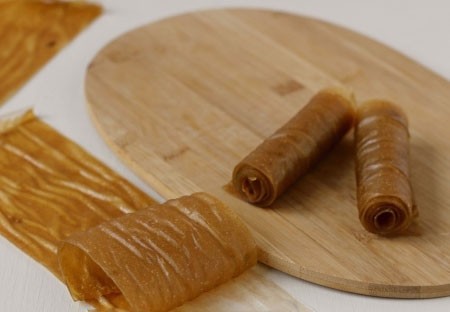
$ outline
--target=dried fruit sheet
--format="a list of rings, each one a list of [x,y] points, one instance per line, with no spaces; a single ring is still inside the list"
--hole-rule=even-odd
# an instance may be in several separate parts
[[[7,119],[0,135],[0,233],[60,277],[56,254],[59,242],[73,233],[87,229],[112,218],[147,207],[155,201],[125,180],[81,148],[35,117],[31,111],[17,119]]]
[[[0,2],[0,44],[1,48],[0,59],[0,105],[6,100],[30,78],[40,68],[98,16],[101,12],[101,7],[93,4],[76,2],[17,0],[5,0]]]
[[[35,117],[29,110],[26,114],[4,119],[0,124],[0,233],[67,283],[74,298],[78,300],[87,300],[100,311],[114,310],[118,308],[136,311],[170,309],[238,275],[257,262],[256,245],[247,228],[231,210],[218,200],[204,193],[200,193],[159,204],[101,163],[84,150]]]

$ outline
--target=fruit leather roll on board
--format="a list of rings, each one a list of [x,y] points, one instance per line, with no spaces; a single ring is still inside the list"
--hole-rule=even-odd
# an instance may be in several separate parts
[[[410,180],[409,155],[409,141],[408,122],[405,114],[400,108],[389,102],[381,100],[374,100],[363,103],[357,111],[357,121],[355,134],[356,160],[357,196],[359,215],[362,225],[370,232],[385,235],[393,234],[401,232],[408,228],[414,218],[417,214],[417,210],[413,200],[413,195]]]
[[[248,229],[232,210],[218,200],[205,193],[197,193],[144,209],[107,222],[83,232],[75,234],[63,242],[58,251],[59,261],[63,277],[74,299],[79,300],[96,299],[107,294],[122,293],[129,305],[131,311],[167,311],[236,276],[255,264],[257,260],[256,244]]]
[[[292,184],[301,176],[307,172],[314,164],[342,138],[353,125],[355,110],[355,102],[352,94],[345,89],[335,88],[328,88],[322,90],[312,97],[305,107],[274,133],[266,139],[234,168],[232,179],[232,184],[237,192],[248,202],[261,206],[269,206]]]

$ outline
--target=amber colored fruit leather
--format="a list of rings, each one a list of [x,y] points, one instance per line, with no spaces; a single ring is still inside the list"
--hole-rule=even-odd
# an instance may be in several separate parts
[[[56,254],[59,242],[73,233],[85,230],[112,218],[147,207],[155,201],[115,173],[78,146],[64,137],[28,112],[18,125],[10,124],[3,127],[0,139],[0,232],[24,251],[43,264],[56,275],[60,277]]]
[[[355,105],[353,95],[345,89],[335,88],[328,88],[320,91],[294,116],[241,161],[234,169],[232,179],[232,184],[241,197],[251,203],[263,207],[271,204],[292,184],[307,171],[346,134],[353,124],[355,113]]]
[[[101,13],[101,7],[93,4],[77,2],[6,0],[0,2],[0,45],[1,49],[0,58],[0,105],[4,102],[40,68]]]
[[[112,218],[147,207],[155,201],[100,162],[84,150],[35,117],[30,110],[26,114],[3,119],[0,123],[0,233],[26,253],[45,266],[55,275],[61,279],[57,255],[58,245],[71,234],[88,229]],[[101,298],[104,305],[110,306],[106,298]],[[118,303],[122,299],[114,297]]]
[[[391,235],[403,232],[407,229],[418,214],[413,198],[413,193],[410,181],[409,148],[409,135],[407,118],[403,111],[393,103],[381,100],[372,100],[362,104],[357,111],[357,121],[355,133],[356,163],[357,197],[360,221],[369,232],[385,235]]]
[[[73,235],[62,244],[59,255],[62,273],[74,299],[88,300],[112,293],[122,293],[130,305],[131,311],[167,311],[237,276],[255,264],[257,260],[256,245],[247,228],[231,210],[218,200],[205,193],[197,193],[144,209],[104,223],[83,233]]]
[[[155,201],[115,173],[78,146],[35,117],[32,111],[0,121],[0,233],[51,271],[59,278],[66,282],[74,298],[87,300],[100,311],[120,311],[116,308],[137,311],[163,311],[176,306],[239,274],[256,262],[256,245],[247,228],[232,211],[214,198],[205,194],[196,194],[157,205]],[[58,245],[61,251],[60,255],[61,271],[58,261]]]

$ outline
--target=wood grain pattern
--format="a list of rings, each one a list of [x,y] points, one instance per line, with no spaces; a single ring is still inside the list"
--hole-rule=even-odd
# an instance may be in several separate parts
[[[85,3],[74,3],[54,1],[44,1],[17,0],[13,1],[0,1],[0,44],[1,48],[0,57],[0,105],[4,102],[18,89],[40,68],[101,13],[101,8],[96,5]]]
[[[447,193],[450,182],[450,167],[446,161],[450,148],[446,121],[450,115],[450,83],[389,48],[351,31],[309,18],[269,11],[249,10],[215,10],[182,15],[144,26],[122,36],[108,45],[94,58],[87,72],[86,92],[93,119],[103,136],[120,157],[163,196],[173,197],[207,189],[227,200],[251,227],[260,249],[260,261],[288,273],[313,282],[343,290],[377,296],[412,298],[450,296],[450,198]],[[387,98],[399,104],[410,115],[412,182],[421,216],[420,221],[405,235],[392,239],[380,237],[366,232],[359,223],[356,205],[352,133],[309,174],[296,184],[269,209],[256,208],[230,197],[220,188],[230,181],[232,167],[245,155],[302,107],[314,92],[329,85],[343,85],[353,88],[359,101],[375,97]]]

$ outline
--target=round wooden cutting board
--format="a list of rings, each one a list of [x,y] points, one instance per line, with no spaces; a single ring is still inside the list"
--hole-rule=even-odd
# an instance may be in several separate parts
[[[391,49],[351,31],[313,19],[271,11],[239,9],[207,11],[182,15],[144,26],[120,37],[101,50],[89,66],[86,81],[86,93],[92,116],[102,135],[121,158],[162,195],[168,198],[206,190],[227,201],[250,226],[260,249],[260,261],[280,270],[312,282],[347,291],[377,296],[415,298],[450,296],[450,138],[448,128],[450,117],[450,83]],[[393,238],[378,237],[365,231],[358,220],[355,196],[355,182],[351,133],[307,175],[299,181],[269,209],[256,208],[228,195],[221,187],[229,182],[234,165],[257,145],[298,111],[317,90],[331,85],[343,85],[351,87],[359,101],[375,97],[386,98],[401,105],[410,117],[412,182],[420,215],[418,222],[404,235]]]

